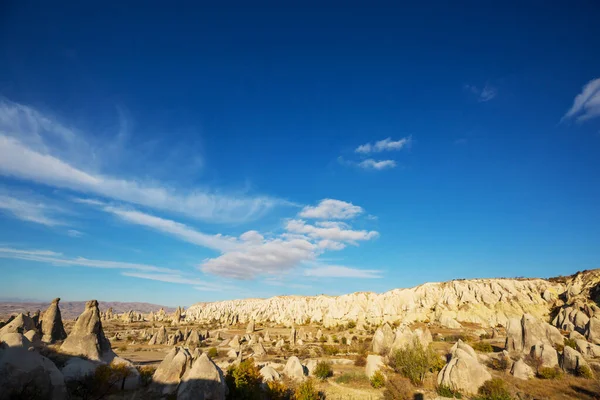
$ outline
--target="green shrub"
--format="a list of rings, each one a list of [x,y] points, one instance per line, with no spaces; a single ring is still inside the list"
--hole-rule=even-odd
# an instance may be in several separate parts
[[[492,345],[486,342],[477,342],[472,345],[473,349],[480,352],[489,353],[494,351]]]
[[[322,361],[317,364],[314,371],[314,374],[317,378],[321,380],[325,380],[333,375],[333,371],[330,363],[329,363]]]
[[[386,388],[383,394],[385,400],[413,400],[413,395],[414,389],[412,385],[408,379],[397,375],[393,375],[389,377],[384,388]]]
[[[396,372],[401,374],[410,380],[414,385],[421,385],[423,382],[428,371],[435,372],[443,362],[439,356],[431,347],[423,348],[418,340],[415,340],[412,345],[395,351],[390,358],[389,363],[390,367]]]
[[[332,355],[334,356],[338,354],[339,353],[339,349],[337,346],[331,345],[322,345],[321,347],[325,355]]]
[[[321,395],[315,388],[312,380],[309,379],[300,384],[297,388],[294,393],[294,400],[319,400],[322,398]]]
[[[574,349],[577,349],[576,342],[574,339],[566,338],[564,340],[564,346],[568,346]]]
[[[370,379],[370,383],[373,388],[377,389],[381,388],[385,386],[385,376],[379,370],[374,373]]]
[[[551,380],[560,378],[562,375],[562,371],[557,367],[552,368],[550,367],[542,367],[538,369],[537,374],[538,378],[543,379],[549,379]]]
[[[218,351],[216,347],[212,347],[208,349],[207,354],[211,359],[218,357]]]
[[[266,389],[266,395],[267,399],[272,400],[288,400],[291,395],[291,390],[286,387],[282,382],[273,380],[267,382]]]
[[[225,380],[229,390],[228,399],[255,400],[259,400],[261,395],[261,389],[262,377],[257,366],[254,363],[254,359],[250,358],[241,362],[239,365],[230,367]]]
[[[481,340],[488,339],[492,339],[492,335],[487,333],[483,333],[485,334],[481,334],[480,337]]]
[[[344,345],[348,344],[347,343],[347,339],[346,337],[342,337],[341,339],[341,343]]]
[[[152,381],[153,376],[156,370],[154,367],[148,366],[139,366],[141,367],[137,367],[137,369],[140,375],[140,378],[142,386],[145,387],[149,386]]]
[[[443,397],[450,398],[462,399],[462,394],[459,392],[454,390],[448,386],[442,385],[436,387],[436,390],[437,394]]]
[[[347,323],[346,328],[346,329],[351,330],[349,329],[354,329],[356,327],[356,323],[353,321],[351,321]]]
[[[594,375],[589,367],[584,365],[579,365],[575,371],[575,374],[580,377],[582,377],[588,379],[593,379]]]
[[[327,341],[326,337],[324,336],[322,336],[319,338],[319,342],[324,343]]]
[[[488,363],[488,366],[493,369],[497,371],[506,371],[509,367],[509,358],[503,355],[499,356],[501,357],[495,358],[495,357],[490,359]]]
[[[479,396],[472,400],[511,400],[513,399],[511,395],[506,386],[506,384],[503,380],[498,378],[494,378],[494,379],[486,381],[478,390]]]

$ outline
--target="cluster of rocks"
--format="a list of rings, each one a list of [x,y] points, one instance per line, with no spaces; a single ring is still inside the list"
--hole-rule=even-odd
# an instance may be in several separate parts
[[[103,332],[98,302],[94,300],[87,302],[84,312],[78,317],[71,331],[67,336],[64,328],[57,298],[50,305],[41,317],[37,313],[33,317],[23,314],[19,314],[0,329],[0,376],[1,398],[17,395],[24,396],[39,396],[35,398],[62,399],[67,398],[66,385],[70,380],[80,379],[94,372],[99,365],[105,364],[122,365],[127,371],[127,376],[122,383],[122,388],[127,390],[137,388],[140,383],[139,371],[128,361],[116,356]],[[40,352],[57,352],[71,356],[59,367]],[[62,341],[58,349],[47,348],[48,343],[57,345]]]
[[[386,355],[397,349],[403,348],[417,344],[425,348],[433,341],[431,333],[428,328],[411,330],[406,325],[402,325],[397,328],[395,333],[388,323],[386,323],[377,329],[372,340],[372,349],[374,353]]]
[[[185,344],[186,347],[198,347],[202,342],[210,337],[210,334],[208,330],[200,331],[194,329],[190,330],[186,328],[184,332],[178,329],[173,334],[168,334],[165,326],[161,326],[151,337],[148,343],[150,345],[165,345],[174,346],[180,344]]]

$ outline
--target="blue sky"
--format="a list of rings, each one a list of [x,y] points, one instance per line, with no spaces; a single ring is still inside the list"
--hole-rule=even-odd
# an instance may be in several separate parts
[[[595,1],[561,2],[466,2],[464,7],[449,7],[444,1],[403,7],[380,4],[333,6],[267,4],[218,8],[208,3],[166,8],[125,2],[100,8],[74,1],[51,5],[5,1],[0,12],[0,248],[1,298],[144,301],[174,306],[231,298],[385,290],[456,278],[508,276],[551,276],[600,267],[600,52],[599,6]]]

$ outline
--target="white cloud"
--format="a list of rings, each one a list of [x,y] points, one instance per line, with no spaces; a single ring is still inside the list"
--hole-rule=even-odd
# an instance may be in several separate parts
[[[65,223],[49,215],[57,210],[41,202],[37,201],[19,199],[11,196],[0,194],[0,210],[7,212],[19,219],[26,221],[49,226],[63,225]]]
[[[467,84],[464,89],[470,92],[476,96],[479,102],[486,102],[491,100],[497,96],[497,89],[487,83],[486,83],[484,87],[480,89],[476,86]]]
[[[307,224],[302,220],[289,220],[285,228],[290,232],[295,233],[306,234],[312,238],[325,239],[342,242],[356,243],[358,241],[370,240],[375,238],[379,235],[377,231],[355,230],[347,229],[341,226],[319,227]]]
[[[390,137],[376,142],[374,144],[368,143],[358,146],[355,150],[356,153],[367,154],[375,152],[392,151],[399,150],[411,144],[412,139],[411,135],[400,139],[394,142]]]
[[[226,277],[240,279],[250,279],[262,274],[278,274],[291,269],[303,261],[314,259],[316,246],[307,240],[297,239],[288,240],[278,239],[271,239],[257,245],[250,245],[236,251],[228,252],[218,257],[205,260],[200,266],[202,271]]]
[[[257,231],[255,230],[250,230],[240,235],[240,239],[243,241],[253,243],[260,243],[264,240],[264,236]]]
[[[393,160],[383,160],[377,161],[373,159],[367,159],[357,164],[362,168],[365,169],[370,169],[381,170],[396,167],[397,163]]]
[[[352,219],[365,211],[360,206],[356,206],[351,203],[339,200],[331,199],[322,199],[317,206],[306,206],[299,214],[300,217],[314,219]]]
[[[576,118],[577,122],[582,122],[593,118],[600,117],[600,78],[598,78],[588,82],[582,89],[581,93],[576,96],[572,106],[562,118],[561,121],[568,119]]]
[[[75,238],[83,236],[83,233],[77,230],[73,229],[69,229],[67,232],[67,235]]]
[[[0,175],[33,182],[40,184],[92,194],[166,211],[176,212],[194,218],[222,222],[251,220],[259,217],[274,207],[280,205],[292,205],[287,201],[266,196],[251,196],[244,193],[225,194],[201,188],[186,190],[178,189],[158,181],[133,179],[124,179],[92,171],[92,167],[101,163],[99,152],[85,141],[83,134],[60,124],[29,107],[0,100]],[[76,165],[86,165],[86,171]]]
[[[370,270],[351,268],[343,266],[331,265],[323,265],[310,268],[305,270],[304,273],[307,276],[323,278],[324,277],[347,278],[362,278],[373,279],[382,278],[381,271],[377,270]]]
[[[43,250],[25,250],[10,248],[0,248],[0,258],[18,259],[38,262],[47,263],[59,266],[78,266],[94,268],[109,269],[126,269],[153,272],[171,273],[175,270],[158,267],[152,265],[105,260],[98,260],[83,258],[84,257],[68,258],[61,255],[62,254]]]
[[[237,246],[235,238],[224,236],[219,234],[215,235],[206,234],[193,229],[181,223],[147,214],[138,211],[125,209],[112,206],[103,206],[103,210],[113,214],[127,222],[144,226],[172,235],[180,239],[193,244],[221,251],[234,250]]]
[[[327,250],[332,250],[337,251],[342,250],[347,246],[343,243],[332,240],[327,239],[323,239],[318,242],[318,246],[320,249]]]

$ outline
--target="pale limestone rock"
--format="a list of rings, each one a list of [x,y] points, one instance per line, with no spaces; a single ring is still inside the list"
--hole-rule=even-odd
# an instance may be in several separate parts
[[[523,380],[527,380],[532,378],[536,375],[532,368],[528,365],[521,359],[520,359],[514,363],[511,369],[511,373],[515,378]]]
[[[589,368],[588,364],[582,355],[576,350],[568,346],[564,347],[562,362],[562,369],[566,371],[573,372],[577,371],[578,368],[583,366]]]
[[[285,375],[289,378],[295,380],[305,380],[305,371],[303,366],[299,360],[297,356],[291,356],[288,360],[284,368],[283,373]]]
[[[260,373],[262,377],[264,382],[275,381],[279,380],[280,378],[280,374],[272,367],[267,365],[260,369]]]
[[[152,390],[160,393],[165,396],[175,393],[186,370],[190,368],[192,364],[192,357],[187,350],[179,347],[175,347],[170,351],[157,368],[153,376]]]
[[[255,324],[254,320],[251,320],[248,324],[246,329],[246,333],[250,333],[250,334],[254,333],[255,329]]]
[[[550,368],[555,367],[559,365],[558,358],[558,353],[551,345],[542,343],[540,342],[533,347],[531,351],[531,355],[541,360],[541,366]]]
[[[44,312],[41,323],[42,340],[47,343],[52,343],[66,339],[67,335],[64,329],[59,306],[60,298],[55,298],[51,303],[47,310]]]
[[[588,342],[585,340],[579,339],[575,339],[577,350],[583,355],[589,357],[600,357],[600,345],[596,345]]]
[[[0,339],[4,334],[11,333],[19,333],[23,334],[30,330],[35,330],[36,328],[32,318],[20,312],[15,318],[10,321],[0,329]]]
[[[60,348],[62,352],[79,356],[82,355],[92,360],[103,360],[112,359],[115,355],[111,348],[110,342],[106,338],[103,331],[98,306],[98,302],[94,300],[86,302],[86,307],[84,311],[78,318],[72,330]]]
[[[77,357],[73,357],[68,359],[61,371],[64,377],[65,381],[78,380],[94,373],[99,364],[94,362]]]
[[[370,379],[375,373],[376,372],[380,370],[384,367],[383,357],[379,355],[368,355],[366,361],[365,372],[366,376]]]
[[[2,342],[5,346],[10,347],[18,347],[27,349],[31,347],[32,343],[27,337],[22,334],[18,333],[6,333],[0,338],[0,342]]]
[[[177,400],[194,400],[198,399],[211,400],[224,400],[227,392],[224,377],[222,372],[206,354],[202,354],[193,364],[191,368],[185,373],[177,391]]]
[[[586,325],[584,334],[587,340],[595,344],[600,344],[600,314],[595,314],[592,318],[591,317]]]
[[[468,352],[463,350],[464,346],[458,346],[453,352],[451,359],[443,368],[438,375],[437,381],[438,385],[447,386],[454,390],[461,391],[465,393],[477,393],[478,389],[486,381],[492,378],[490,374],[483,365],[479,363],[478,359]]]

